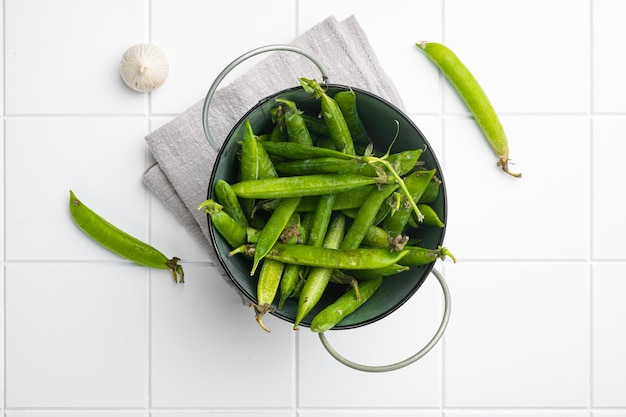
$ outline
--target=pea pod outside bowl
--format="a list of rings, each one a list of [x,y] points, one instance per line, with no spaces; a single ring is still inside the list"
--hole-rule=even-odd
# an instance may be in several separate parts
[[[208,142],[218,153],[212,172],[207,194],[208,199],[216,199],[214,183],[221,179],[231,184],[238,182],[238,153],[246,122],[250,123],[255,134],[268,133],[274,125],[270,111],[276,104],[275,98],[279,98],[297,103],[300,110],[312,114],[319,114],[319,100],[313,97],[300,86],[296,86],[276,92],[262,99],[253,107],[234,125],[221,147],[217,145],[211,134],[208,121],[210,104],[219,85],[229,72],[242,62],[253,56],[266,52],[283,51],[301,54],[312,61],[321,72],[321,80],[331,97],[339,91],[352,90],[356,93],[360,117],[372,140],[375,149],[383,153],[393,144],[392,151],[397,152],[420,148],[424,150],[420,158],[428,169],[436,169],[438,177],[441,181],[439,196],[431,204],[444,223],[444,227],[431,229],[429,233],[420,235],[420,246],[435,249],[442,246],[446,229],[447,204],[445,182],[439,162],[427,140],[417,126],[397,107],[383,98],[361,89],[344,85],[328,83],[328,77],[322,64],[306,51],[290,45],[269,45],[252,50],[238,57],[219,74],[209,90],[204,101],[203,126]],[[414,355],[402,361],[389,365],[373,366],[356,363],[347,359],[333,349],[324,333],[319,334],[322,344],[333,357],[345,365],[358,370],[369,372],[386,372],[404,367],[418,360],[434,347],[445,331],[450,316],[450,294],[444,279],[434,268],[434,262],[426,265],[415,266],[391,279],[386,279],[370,299],[354,312],[339,322],[332,330],[347,330],[367,325],[382,319],[395,311],[412,297],[431,273],[436,277],[442,288],[445,304],[444,312],[440,326],[430,342]],[[250,276],[252,260],[244,256],[228,256],[232,249],[224,238],[212,227],[210,217],[207,215],[211,240],[222,268],[235,285],[251,303],[256,303],[256,292],[257,276]],[[310,326],[312,318],[325,307],[337,299],[346,290],[332,285],[327,288],[319,302],[312,311],[299,325],[306,327]],[[290,323],[294,323],[297,309],[297,300],[289,299],[280,309],[274,308],[272,314]]]

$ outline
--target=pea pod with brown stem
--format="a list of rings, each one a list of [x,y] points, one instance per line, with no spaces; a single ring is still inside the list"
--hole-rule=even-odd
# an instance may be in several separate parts
[[[261,328],[270,333],[270,329],[264,324],[262,319],[265,314],[273,310],[272,303],[279,287],[279,284],[285,268],[285,264],[279,261],[268,259],[263,262],[261,269],[257,286],[257,304],[251,304],[255,312],[255,319]]]
[[[456,54],[443,44],[432,42],[419,42],[415,45],[425,52],[428,57],[436,64],[457,91],[474,117],[484,134],[487,140],[499,159],[497,165],[501,167],[504,172],[515,177],[521,177],[521,173],[513,173],[509,171],[509,149],[508,140],[499,118],[486,94],[474,76]]]
[[[176,283],[184,283],[184,274],[182,266],[177,263],[181,260],[176,257],[169,259],[155,248],[123,231],[110,223],[92,210],[79,200],[70,189],[69,209],[72,217],[79,228],[95,241],[116,254],[143,266],[161,269],[170,269]]]

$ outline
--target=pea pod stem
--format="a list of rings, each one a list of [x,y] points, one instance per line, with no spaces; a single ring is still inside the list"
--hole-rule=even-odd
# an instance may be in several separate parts
[[[491,103],[483,89],[474,76],[454,52],[444,45],[434,42],[419,42],[415,45],[425,52],[428,57],[436,64],[459,94],[474,117],[492,148],[495,152],[499,159],[497,165],[501,167],[504,172],[515,177],[521,177],[521,173],[512,173],[509,169],[509,151],[508,140],[503,127]]]
[[[364,160],[372,163],[377,162],[383,164],[388,169],[390,174],[395,180],[401,190],[406,197],[419,221],[422,221],[424,217],[417,205],[415,201],[412,197],[403,180],[398,174],[389,161],[385,157],[381,158],[372,156],[363,156]]]

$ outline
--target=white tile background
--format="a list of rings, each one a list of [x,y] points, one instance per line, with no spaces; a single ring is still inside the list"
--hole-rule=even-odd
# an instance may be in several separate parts
[[[0,11],[3,63],[0,67],[2,129],[0,210],[3,217],[0,355],[0,407],[7,417],[75,416],[126,417],[318,416],[521,417],[626,417],[626,233],[623,156],[626,152],[625,2],[620,0],[405,0],[377,1],[283,0],[259,1],[155,0],[4,0]],[[330,358],[311,332],[297,332],[270,316],[271,336],[261,332],[228,286],[214,277],[214,265],[162,204],[141,183],[141,174],[152,162],[143,137],[203,97],[215,76],[236,56],[257,46],[290,40],[330,14],[340,19],[355,13],[383,64],[400,91],[410,114],[424,132],[443,162],[449,200],[447,244],[460,262],[439,264],[453,293],[452,319],[444,338],[426,357],[402,371],[368,375],[347,368]],[[385,320],[362,329],[329,335],[338,349],[357,361],[386,362],[402,359],[431,338],[443,307],[436,282],[430,279],[405,306]],[[500,173],[481,134],[454,92],[413,44],[420,40],[444,41],[462,57],[487,91],[509,134],[512,157],[525,178],[517,181]],[[129,264],[86,240],[70,221],[66,205],[70,187],[113,222],[164,251],[184,257],[188,283],[176,287],[166,275]],[[166,85],[151,94],[137,94],[124,86],[117,72],[120,57],[130,44],[152,41],[166,51],[172,68]]]

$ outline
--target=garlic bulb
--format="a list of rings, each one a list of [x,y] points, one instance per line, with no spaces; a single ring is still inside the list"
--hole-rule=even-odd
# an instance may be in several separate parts
[[[165,81],[168,75],[169,70],[169,66],[167,58],[161,49],[151,44],[144,43],[131,46],[124,54],[121,61],[120,72],[123,80],[131,89],[141,92],[149,92],[161,86]]]

